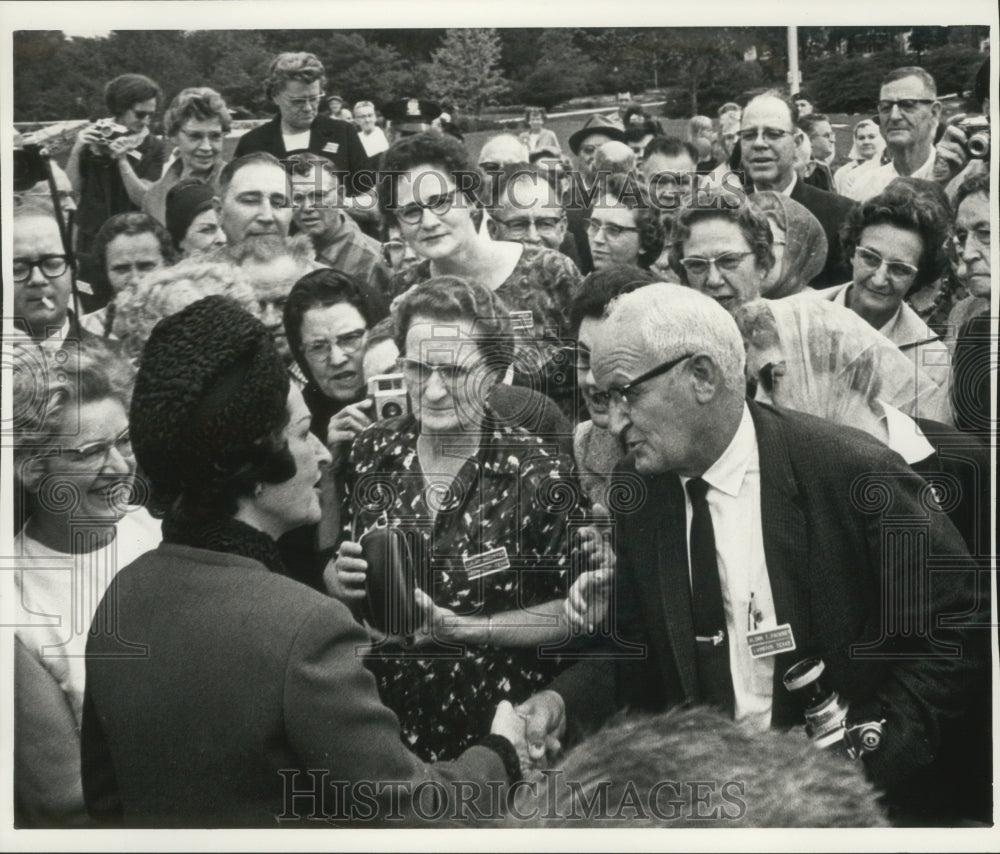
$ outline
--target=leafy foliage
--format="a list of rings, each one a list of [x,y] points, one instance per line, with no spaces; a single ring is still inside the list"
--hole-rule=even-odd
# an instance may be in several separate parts
[[[500,95],[509,89],[509,83],[500,71],[501,45],[497,30],[491,29],[460,28],[447,30],[441,47],[433,52],[431,63],[427,70],[427,91],[433,97],[466,113],[478,115],[485,105],[496,103]]]

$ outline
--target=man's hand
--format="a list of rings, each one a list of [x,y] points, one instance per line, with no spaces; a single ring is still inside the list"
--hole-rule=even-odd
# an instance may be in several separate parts
[[[966,135],[956,124],[949,124],[945,129],[944,133],[935,148],[936,156],[933,177],[938,183],[947,184],[968,165],[969,159],[966,147],[968,140]]]
[[[561,740],[566,732],[565,705],[561,696],[553,690],[544,690],[535,694],[516,708],[517,713],[524,721],[529,763],[531,768],[545,768],[561,750]]]
[[[593,632],[596,626],[603,621],[607,613],[615,570],[608,566],[594,571],[583,573],[570,588],[565,603],[565,611],[570,627],[577,632],[585,631]]]
[[[362,546],[358,543],[346,540],[340,544],[336,558],[329,562],[324,572],[323,579],[329,595],[348,603],[365,597],[365,584],[368,568],[367,562],[362,558]]]
[[[417,606],[422,613],[422,623],[413,639],[413,646],[419,646],[432,641],[453,641],[458,639],[460,624],[460,618],[451,610],[436,604],[431,597],[419,588],[414,588],[414,596]]]

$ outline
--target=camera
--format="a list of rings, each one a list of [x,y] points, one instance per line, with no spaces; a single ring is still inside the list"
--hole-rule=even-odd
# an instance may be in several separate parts
[[[403,374],[399,373],[377,375],[368,379],[368,396],[373,402],[373,420],[378,421],[410,413],[410,405],[404,382]]]
[[[105,142],[109,142],[115,139],[129,134],[128,128],[115,122],[113,118],[103,118],[94,122],[92,126],[93,130],[102,137]]]
[[[989,156],[991,139],[990,122],[985,116],[969,116],[963,118],[959,121],[955,122],[955,126],[964,133],[967,139],[965,147],[970,159],[985,159]]]
[[[847,703],[841,700],[837,692],[824,683],[825,663],[818,657],[803,659],[788,669],[783,677],[784,686],[802,702],[806,724],[806,733],[817,746],[823,748],[834,747],[852,759],[856,759],[879,748],[883,740],[885,721],[877,714],[852,720]]]

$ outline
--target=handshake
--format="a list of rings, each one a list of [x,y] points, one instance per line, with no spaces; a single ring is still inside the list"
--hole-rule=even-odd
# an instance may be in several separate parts
[[[566,727],[564,700],[553,690],[542,690],[515,708],[509,701],[502,701],[498,706],[490,732],[505,737],[513,744],[520,760],[522,774],[527,780],[536,777],[551,765],[561,751]]]

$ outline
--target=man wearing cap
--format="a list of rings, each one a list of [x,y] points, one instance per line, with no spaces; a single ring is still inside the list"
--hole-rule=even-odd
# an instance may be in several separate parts
[[[306,150],[328,158],[345,174],[344,183],[348,195],[352,196],[359,192],[355,174],[366,172],[368,157],[353,125],[344,121],[319,114],[326,72],[318,58],[310,53],[281,53],[271,61],[265,83],[266,96],[277,105],[279,112],[272,120],[246,133],[239,139],[234,155],[235,159],[254,152],[267,152],[282,160],[291,152]]]
[[[625,132],[604,115],[595,114],[588,118],[584,126],[573,133],[569,138],[570,149],[577,158],[578,176],[572,179],[566,202],[568,229],[573,236],[580,254],[581,272],[586,275],[593,270],[593,262],[590,253],[585,221],[590,217],[593,200],[598,195],[592,191],[597,178],[595,163],[598,149],[605,143],[611,141],[625,142]]]
[[[407,97],[386,104],[383,109],[383,114],[388,122],[387,134],[390,145],[398,139],[402,137],[439,129],[434,126],[434,120],[440,117],[442,111],[440,105],[429,100]]]

